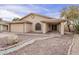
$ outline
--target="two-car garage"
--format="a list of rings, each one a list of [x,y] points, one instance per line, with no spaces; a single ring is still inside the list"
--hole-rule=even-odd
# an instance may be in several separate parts
[[[11,28],[11,32],[24,32],[23,24],[12,24],[9,26],[11,26],[10,30]]]
[[[9,31],[12,32],[21,32],[22,33],[27,32],[31,32],[32,31],[31,27],[32,29],[32,23],[28,22],[24,22],[20,21],[22,22],[18,21],[16,22],[11,22],[9,25]]]

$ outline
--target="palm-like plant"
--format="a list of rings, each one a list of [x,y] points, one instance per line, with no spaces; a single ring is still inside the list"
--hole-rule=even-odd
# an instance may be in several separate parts
[[[70,7],[63,8],[61,11],[61,16],[59,17],[62,17],[66,19],[67,21],[67,25],[70,33],[70,21],[74,21],[74,20],[79,18],[79,7],[77,6],[68,6]]]

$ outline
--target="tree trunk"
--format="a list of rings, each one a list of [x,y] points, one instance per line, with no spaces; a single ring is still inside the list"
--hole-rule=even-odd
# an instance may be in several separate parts
[[[70,25],[66,25],[68,26],[69,33],[71,30],[70,29]]]
[[[67,24],[69,32],[71,31],[70,26],[69,20],[68,22],[67,20]]]

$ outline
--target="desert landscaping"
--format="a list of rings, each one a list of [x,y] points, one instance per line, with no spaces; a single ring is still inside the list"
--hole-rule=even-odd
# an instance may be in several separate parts
[[[43,14],[37,13],[33,13],[31,12],[27,14],[20,18],[13,18],[8,21],[3,20],[5,19],[0,18],[0,55],[68,55],[79,54],[79,26],[79,6],[75,6],[75,5],[73,6],[66,6],[63,7],[59,6],[61,7],[60,10],[56,7],[54,7],[58,9],[55,9],[61,12],[59,12],[59,16],[58,18],[50,17],[51,16],[44,14],[48,12],[46,12]],[[48,8],[50,11],[53,5],[51,5],[51,8]],[[65,10],[64,8],[65,7]]]
[[[49,33],[45,34],[31,33],[25,33],[27,34],[23,33],[15,33],[16,36],[19,37],[17,39],[17,43],[15,40],[16,44],[15,42],[12,46],[9,42],[8,46],[7,44],[2,44],[4,45],[0,48],[6,48],[4,49],[0,49],[0,55],[2,51],[2,54],[15,55],[66,55],[68,52],[69,47],[71,44],[73,38],[73,34],[71,34],[59,35],[59,33]],[[11,33],[5,32],[2,34],[11,34],[9,36],[14,34],[14,33]],[[20,49],[20,45],[24,44],[27,43],[29,44],[22,46]],[[20,44],[18,43],[22,42],[24,41],[24,43]],[[15,49],[11,51],[10,49],[12,49],[10,48]],[[4,52],[7,50],[9,52]]]

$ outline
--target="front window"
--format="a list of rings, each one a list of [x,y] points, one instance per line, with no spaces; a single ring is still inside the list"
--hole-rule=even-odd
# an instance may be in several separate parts
[[[37,30],[41,30],[41,24],[39,23],[38,22],[35,26],[36,31]]]

